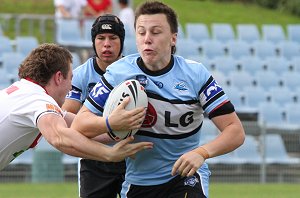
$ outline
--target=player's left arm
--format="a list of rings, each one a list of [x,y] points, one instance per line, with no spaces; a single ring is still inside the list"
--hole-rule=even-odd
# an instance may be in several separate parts
[[[227,114],[217,116],[212,118],[213,122],[221,132],[219,136],[218,136],[213,140],[193,150],[182,155],[176,162],[173,167],[172,171],[172,175],[179,174],[183,176],[191,176],[197,171],[207,158],[209,158],[225,154],[234,150],[243,144],[245,137],[245,133],[241,122],[235,112],[232,112]]]

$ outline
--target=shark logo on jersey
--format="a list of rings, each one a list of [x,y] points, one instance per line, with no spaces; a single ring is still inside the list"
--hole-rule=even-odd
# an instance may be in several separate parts
[[[222,91],[222,89],[217,83],[214,79],[206,88],[203,92],[204,96],[205,96],[205,100],[208,101],[213,97]]]
[[[198,183],[199,183],[199,181],[197,177],[196,176],[193,176],[186,178],[184,182],[184,185],[187,186],[187,185],[193,187]]]
[[[180,91],[181,92],[189,91],[188,90],[188,89],[185,83],[183,82],[179,82],[177,83],[176,83],[174,87],[175,89]]]

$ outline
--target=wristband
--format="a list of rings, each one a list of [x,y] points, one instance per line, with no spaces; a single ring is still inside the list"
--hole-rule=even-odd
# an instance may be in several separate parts
[[[110,133],[112,133],[112,129],[109,123],[108,118],[107,116],[106,119],[106,125],[109,132]]]
[[[208,152],[205,148],[201,147],[199,147],[197,148],[191,151],[193,151],[197,153],[203,157],[204,159],[204,160],[209,158],[210,157]]]

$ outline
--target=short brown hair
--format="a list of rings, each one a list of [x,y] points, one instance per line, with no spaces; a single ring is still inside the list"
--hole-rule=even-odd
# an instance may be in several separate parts
[[[172,33],[178,33],[178,21],[177,16],[174,10],[165,4],[161,2],[155,1],[149,1],[142,4],[136,9],[135,14],[135,19],[134,26],[136,29],[136,22],[139,16],[142,15],[147,15],[162,14],[166,15],[167,20],[170,26],[170,28]],[[175,53],[176,49],[176,48],[174,45],[172,48],[172,53]]]
[[[46,86],[53,74],[59,71],[61,71],[64,78],[67,78],[67,75],[71,67],[69,66],[72,62],[72,56],[69,50],[56,44],[46,43],[41,45],[33,50],[31,52],[22,63],[19,68],[19,78],[29,78],[35,81],[42,86]]]

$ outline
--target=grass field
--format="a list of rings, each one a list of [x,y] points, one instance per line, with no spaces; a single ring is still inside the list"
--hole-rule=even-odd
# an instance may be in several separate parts
[[[299,198],[300,193],[300,189],[298,184],[237,184],[220,184],[212,183],[210,187],[210,197],[215,198]],[[16,184],[10,183],[8,184],[0,184],[0,197],[3,198],[73,198],[78,197],[77,190],[77,184],[75,183],[40,184],[30,184],[18,183]]]

